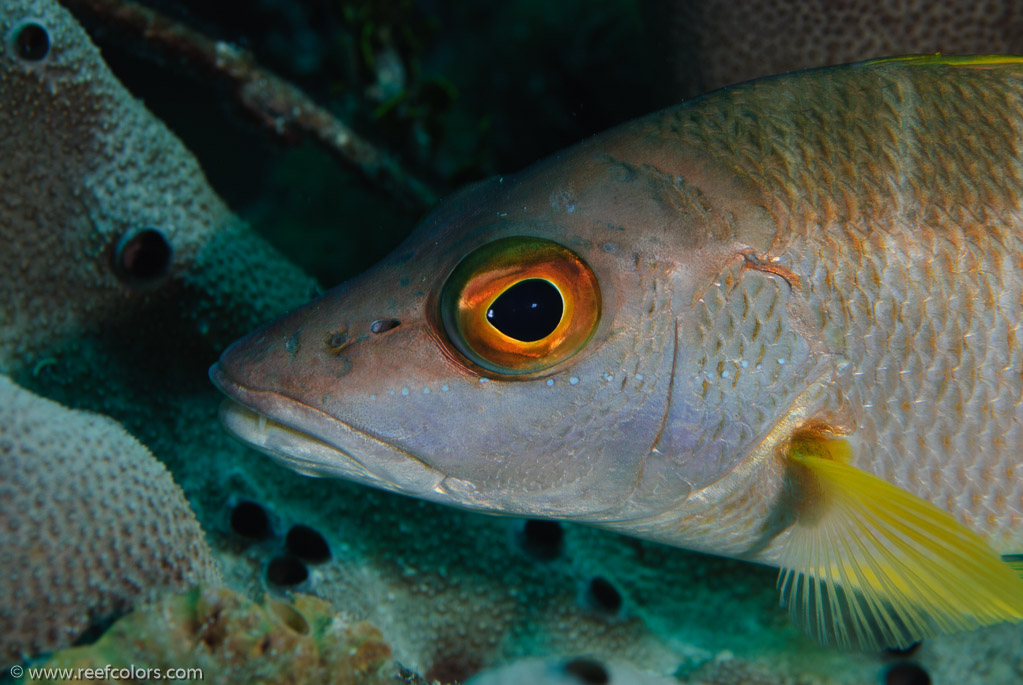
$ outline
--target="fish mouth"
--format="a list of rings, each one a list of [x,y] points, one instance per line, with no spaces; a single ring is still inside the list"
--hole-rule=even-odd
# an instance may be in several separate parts
[[[283,466],[308,476],[345,478],[378,488],[438,501],[450,501],[444,496],[446,475],[411,454],[304,403],[276,392],[250,388],[230,378],[219,363],[210,367],[209,378],[226,397],[219,410],[221,421],[229,433],[244,443],[264,453]]]

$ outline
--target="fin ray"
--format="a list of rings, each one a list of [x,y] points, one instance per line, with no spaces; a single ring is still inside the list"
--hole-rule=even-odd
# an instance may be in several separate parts
[[[1011,554],[1002,556],[1003,561],[1011,568],[1023,579],[1023,554]]]
[[[935,506],[879,478],[833,458],[849,452],[813,443],[846,441],[817,434],[793,442],[787,455],[798,490],[806,496],[782,553],[779,587],[783,604],[788,606],[793,618],[822,643],[845,647],[878,648],[884,646],[907,646],[924,636],[967,630],[1004,621],[1023,621],[1023,581],[1009,564],[1019,563],[1022,572],[1023,561],[1005,563],[980,537]]]

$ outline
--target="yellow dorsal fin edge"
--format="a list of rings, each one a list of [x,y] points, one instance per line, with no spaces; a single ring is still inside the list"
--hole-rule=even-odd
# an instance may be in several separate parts
[[[862,62],[866,66],[870,66],[894,63],[901,63],[919,66],[928,66],[939,65],[969,67],[985,67],[1023,64],[1023,57],[1012,55],[970,55],[962,56],[944,55],[940,53],[911,55],[883,58]]]
[[[779,583],[781,597],[794,619],[823,644],[868,649],[906,646],[926,636],[963,631],[1001,622],[1023,620],[1023,580],[978,536],[942,510],[904,490],[834,458],[847,453],[847,448],[836,449],[835,443],[848,444],[843,440],[818,436],[791,443],[786,454],[798,497],[805,495],[804,507],[797,504],[797,520],[781,553]]]

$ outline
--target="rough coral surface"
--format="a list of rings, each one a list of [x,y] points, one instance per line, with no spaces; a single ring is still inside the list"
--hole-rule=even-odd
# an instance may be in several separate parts
[[[764,0],[737,2],[726,0],[681,1],[670,3],[647,0],[653,32],[662,36],[665,59],[671,62],[680,95],[689,96],[755,78],[796,70],[896,55],[933,53],[958,54],[1018,54],[1023,48],[1023,8],[1012,0],[994,0],[986,2],[906,0],[898,3],[880,3],[869,0],[803,0],[799,2]]]
[[[6,0],[0,4],[0,196],[0,368],[12,375],[51,354],[58,364],[73,366],[74,359],[65,360],[67,345],[84,334],[124,325],[141,313],[159,308],[163,326],[149,335],[166,334],[169,321],[180,321],[176,335],[200,337],[219,347],[275,313],[309,298],[315,284],[239,221],[210,188],[196,160],[170,132],[112,76],[97,49],[71,15],[53,0]],[[155,229],[170,249],[170,265],[139,279],[119,268],[126,242],[143,229]],[[35,52],[24,46],[25,27],[39,35]]]
[[[15,661],[29,655],[69,645],[94,623],[127,610],[135,601],[163,588],[183,589],[195,583],[219,581],[219,574],[202,532],[181,491],[164,466],[113,420],[90,413],[75,411],[34,395],[0,376],[0,606],[0,661]]]
[[[183,679],[217,683],[270,683],[342,685],[380,685],[397,682],[390,649],[378,630],[369,623],[351,621],[326,602],[315,597],[298,595],[291,604],[267,597],[260,605],[226,588],[201,588],[142,608],[119,620],[96,644],[58,652],[44,666],[48,668],[99,668],[109,665],[118,671],[113,677],[99,676],[93,683],[134,683],[155,681],[130,670],[141,665],[164,674],[186,668]]]

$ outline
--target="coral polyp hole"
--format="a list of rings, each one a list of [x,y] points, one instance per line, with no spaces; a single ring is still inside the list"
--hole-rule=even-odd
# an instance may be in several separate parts
[[[310,563],[321,563],[331,559],[331,554],[328,544],[321,534],[309,526],[299,524],[291,527],[286,536],[285,543],[287,550],[298,558]]]
[[[375,334],[381,334],[396,328],[401,324],[400,320],[393,318],[381,319],[373,322],[370,327],[371,332]]]
[[[481,666],[472,655],[461,653],[443,654],[437,659],[425,674],[425,680],[431,683],[437,682],[446,683],[458,683],[467,681],[480,670]]]
[[[520,535],[520,543],[524,551],[539,560],[548,561],[555,559],[561,554],[564,536],[562,526],[555,521],[536,519],[528,519],[523,525]]]
[[[48,30],[40,24],[34,21],[28,21],[16,28],[13,33],[11,42],[15,53],[20,59],[30,62],[38,62],[44,60],[49,53],[51,44]]]
[[[130,231],[123,236],[117,247],[115,257],[115,269],[122,279],[138,283],[150,283],[159,279],[167,273],[171,264],[173,252],[171,245],[159,230],[152,228],[145,228],[138,231]]]
[[[914,663],[908,662],[893,665],[886,673],[884,681],[885,685],[931,685],[931,679],[928,673],[920,666]]]
[[[574,677],[577,681],[583,685],[607,685],[610,681],[610,676],[604,665],[595,660],[587,658],[575,658],[565,663],[563,669],[566,674]]]
[[[253,540],[264,540],[271,537],[273,533],[269,517],[262,506],[252,501],[242,500],[233,507],[230,517],[230,525],[233,532],[241,537]]]
[[[615,587],[606,579],[600,576],[592,578],[587,587],[587,601],[590,607],[600,613],[610,615],[617,615],[622,607],[623,601],[621,595]]]
[[[307,580],[309,574],[306,566],[299,560],[292,557],[280,556],[271,560],[267,568],[267,580],[274,585],[285,587],[297,585]]]

